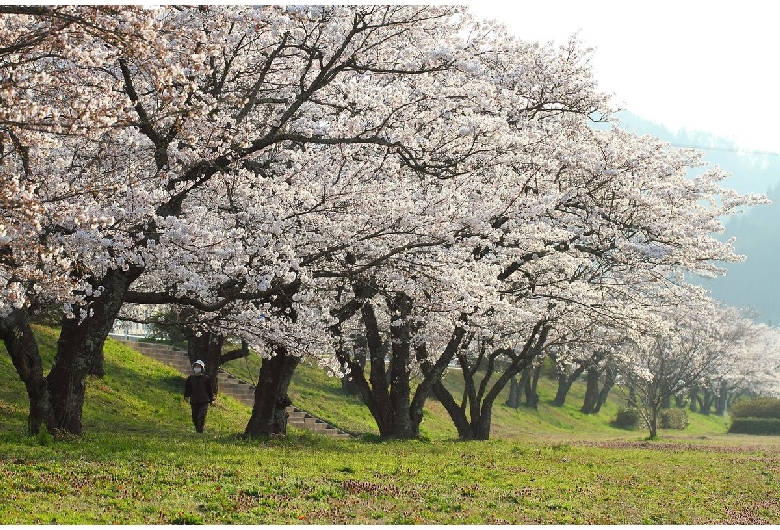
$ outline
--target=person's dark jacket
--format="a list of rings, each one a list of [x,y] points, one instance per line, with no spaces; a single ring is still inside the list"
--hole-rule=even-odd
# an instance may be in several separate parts
[[[190,404],[200,404],[213,402],[213,394],[211,382],[208,376],[204,374],[198,375],[190,375],[185,382],[184,398],[190,398]]]

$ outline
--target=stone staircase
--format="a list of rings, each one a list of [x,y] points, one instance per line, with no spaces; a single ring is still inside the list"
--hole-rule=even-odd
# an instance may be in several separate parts
[[[185,351],[171,346],[127,340],[121,337],[113,337],[114,339],[127,345],[147,356],[155,359],[178,370],[185,377],[192,374],[192,368]],[[287,410],[288,414],[288,426],[304,429],[336,438],[349,438],[353,436],[312,415],[293,406],[288,406]],[[254,403],[255,386],[244,381],[220,369],[218,375],[218,385],[219,393],[227,395],[251,407]]]

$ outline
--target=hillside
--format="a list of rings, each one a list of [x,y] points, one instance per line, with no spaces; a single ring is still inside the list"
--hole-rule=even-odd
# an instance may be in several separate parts
[[[83,416],[85,433],[114,432],[136,432],[170,434],[185,436],[193,432],[189,407],[183,400],[183,379],[177,371],[120,344],[109,338],[105,344],[105,377],[101,379],[89,378]],[[0,345],[0,418],[3,434],[17,435],[25,430],[28,403],[25,390],[4,348]],[[249,409],[232,399],[221,399],[207,418],[208,431],[216,435],[235,434],[241,425],[246,423]],[[57,339],[57,332],[51,328],[35,327],[46,372],[52,363]]]
[[[747,257],[745,262],[724,264],[726,275],[713,279],[688,278],[711,291],[713,297],[731,306],[752,310],[754,321],[771,325],[780,323],[780,277],[775,269],[780,257],[780,235],[777,230],[780,214],[780,155],[773,153],[741,151],[732,141],[704,132],[684,130],[673,132],[663,126],[643,119],[628,112],[621,112],[620,116],[621,126],[638,134],[650,134],[679,147],[696,147],[704,153],[704,161],[711,167],[719,167],[732,174],[721,184],[725,188],[730,188],[740,193],[752,193],[765,194],[773,201],[771,205],[762,205],[749,208],[743,214],[724,219],[725,229],[722,239],[736,238],[735,251]]]
[[[551,405],[557,388],[555,381],[542,377],[537,388],[541,400],[537,411],[523,406],[514,410],[503,405],[509,394],[505,388],[493,409],[491,437],[498,439],[549,439],[553,440],[639,438],[647,435],[643,431],[627,431],[615,428],[610,425],[618,410],[625,402],[620,392],[614,391],[599,414],[587,415],[579,411],[584,398],[584,383],[575,383],[563,408]],[[326,375],[316,368],[300,365],[291,385],[290,396],[298,406],[318,416],[325,418],[338,427],[355,432],[378,434],[376,426],[367,409],[357,397],[345,396],[342,392],[339,380]],[[436,400],[430,399],[426,403],[421,431],[421,436],[432,439],[452,439],[457,437],[457,432],[445,409]],[[728,427],[722,417],[689,414],[690,424],[685,435],[724,434]],[[452,369],[445,377],[445,384],[457,398],[462,391],[463,385],[457,370]],[[662,436],[673,436],[680,433],[671,431],[663,431]]]
[[[192,432],[188,407],[182,400],[183,378],[179,373],[109,338],[106,343],[106,376],[102,379],[89,379],[84,414],[84,433],[110,431],[162,433],[189,436]],[[539,383],[540,405],[538,411],[523,407],[515,410],[503,406],[504,397],[500,398],[494,411],[492,436],[496,438],[583,439],[642,438],[644,431],[622,431],[609,425],[622,401],[617,393],[613,393],[609,402],[598,415],[584,415],[579,412],[583,397],[583,386],[576,383],[565,406],[558,409],[550,404],[555,392],[555,382],[543,377]],[[358,398],[343,395],[340,381],[311,366],[300,365],[290,387],[290,394],[296,406],[325,419],[341,428],[359,435],[375,436],[379,433],[367,409]],[[0,346],[0,416],[5,434],[24,432],[26,424],[27,402],[24,387],[4,350]],[[242,433],[251,412],[250,408],[226,396],[220,396],[217,406],[210,411],[207,420],[207,431],[216,436],[230,436]],[[421,432],[426,439],[456,439],[457,434],[445,410],[435,400],[428,400]],[[727,430],[722,418],[690,414],[691,424],[685,434],[722,434]],[[37,327],[45,365],[51,365],[57,334],[52,329]],[[242,359],[231,363],[227,368],[240,377],[250,381],[256,377],[256,360]],[[460,383],[456,370],[451,370],[444,383],[454,391],[458,391]],[[677,434],[666,432],[665,436]]]
[[[780,223],[780,187],[774,186],[768,190],[767,195],[773,203],[754,208],[741,215],[729,220],[723,238],[736,237],[735,250],[746,257],[745,262],[725,264],[726,273],[724,277],[702,281],[703,285],[712,291],[714,296],[736,307],[746,308],[755,312],[755,321],[777,326],[780,321],[780,299],[777,295],[780,290],[780,277],[777,270],[777,264],[780,259],[780,233],[777,229]]]
[[[498,405],[494,422],[496,439],[485,442],[453,441],[454,432],[434,402],[427,408],[422,441],[377,440],[364,406],[340,395],[338,381],[311,367],[302,366],[292,388],[297,404],[336,416],[365,434],[362,438],[338,439],[291,429],[288,437],[253,440],[240,439],[250,408],[222,395],[208,416],[205,435],[194,433],[181,395],[182,375],[113,340],[106,341],[106,378],[88,381],[84,436],[53,441],[48,435],[25,437],[26,397],[5,352],[0,350],[0,496],[0,524],[601,524],[771,524],[780,520],[780,505],[766,500],[776,498],[777,438],[725,435],[721,419],[692,416],[695,424],[684,433],[663,432],[660,440],[645,441],[646,433],[619,431],[606,426],[609,416],[580,417],[576,411],[582,388],[578,387],[566,408],[551,410],[547,404],[550,380],[540,385],[544,401],[539,411],[510,411]],[[48,364],[57,338],[52,329],[37,329]]]

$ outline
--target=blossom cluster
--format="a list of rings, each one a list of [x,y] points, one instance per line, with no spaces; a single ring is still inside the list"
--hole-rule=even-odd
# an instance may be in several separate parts
[[[245,341],[270,356],[277,345],[339,371],[332,331],[340,311],[364,285],[371,291],[358,297],[366,304],[402,293],[412,301],[412,311],[400,317],[389,304],[379,304],[387,326],[401,318],[415,322],[415,344],[424,344],[434,360],[457,327],[490,339],[495,348],[516,349],[539,322],[547,323],[559,343],[602,329],[601,342],[643,334],[661,320],[655,303],[674,304],[673,287],[683,273],[718,274],[717,262],[739,260],[730,243],[717,240],[723,217],[764,199],[720,189],[724,173],[714,168],[690,181],[686,170],[701,165],[701,154],[613,128],[596,129],[593,120],[608,121],[613,111],[608,95],[599,92],[589,63],[593,52],[574,39],[560,47],[522,42],[497,25],[476,22],[465,9],[451,6],[165,7],[153,9],[70,6],[2,13],[0,74],[0,313],[57,300],[69,317],[90,318],[90,307],[109,294],[124,295],[126,302],[198,309],[198,325]],[[341,319],[346,327],[359,328],[359,312]],[[127,275],[129,290],[112,282],[118,273]]]

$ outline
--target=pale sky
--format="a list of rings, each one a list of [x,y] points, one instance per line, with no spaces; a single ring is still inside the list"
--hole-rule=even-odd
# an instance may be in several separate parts
[[[604,0],[559,0],[525,1],[512,2],[485,2],[470,5],[471,11],[480,18],[501,20],[518,38],[531,41],[563,43],[577,31],[584,45],[595,49],[593,60],[594,73],[601,89],[613,94],[616,103],[642,118],[665,125],[674,131],[680,128],[709,132],[733,140],[743,148],[780,153],[780,20],[780,4],[769,0],[710,1],[690,0],[648,0],[644,2]]]

